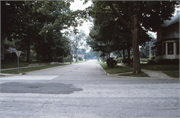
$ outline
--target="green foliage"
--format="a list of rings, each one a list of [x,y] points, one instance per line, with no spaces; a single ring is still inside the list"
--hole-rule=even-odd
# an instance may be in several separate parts
[[[148,34],[152,39],[150,41],[146,42],[143,43],[141,48],[140,49],[140,58],[147,58],[150,56],[148,55],[152,55],[152,51],[151,50],[151,54],[149,54],[149,48],[151,48],[153,45],[156,41],[156,39],[151,35],[153,34],[149,34],[148,32]],[[152,46],[150,47],[148,46]]]
[[[125,57],[125,59],[122,59],[123,64],[124,63],[128,63],[128,57]],[[133,63],[133,59],[131,57],[130,62]]]
[[[119,57],[115,60],[117,60],[117,63],[121,63],[123,59],[123,57]]]
[[[132,70],[132,69],[118,66],[116,66],[113,68],[108,67],[106,63],[100,63],[100,64],[107,73],[112,74],[122,73],[127,72],[131,72]]]
[[[93,4],[94,4],[92,16],[95,18],[95,26],[98,26],[97,30],[98,28],[99,35],[102,30],[104,34],[99,36],[95,34],[92,38],[96,38],[96,41],[93,41],[94,45],[91,46],[95,49],[103,51],[103,53],[108,53],[112,52],[115,46],[113,47],[109,47],[111,46],[109,42],[111,42],[108,40],[112,40],[116,39],[116,36],[121,39],[121,38],[125,40],[133,39],[131,44],[127,42],[125,46],[129,47],[132,43],[133,51],[133,63],[134,65],[138,65],[140,66],[134,66],[133,74],[140,74],[141,72],[140,65],[139,60],[140,58],[139,53],[139,49],[138,47],[141,42],[142,41],[138,39],[148,39],[147,33],[146,35],[147,30],[156,31],[161,25],[164,21],[165,20],[169,19],[174,11],[174,6],[178,3],[175,1],[176,2],[158,1],[94,1]],[[112,24],[116,22],[120,25],[116,25],[118,30],[117,31],[119,32],[114,35],[110,35],[113,34],[110,32],[114,29],[111,29],[111,25],[109,26],[108,26],[110,30],[107,31],[108,28],[104,28],[109,24]],[[104,44],[107,45],[107,48],[105,46],[101,47],[103,45],[98,45],[98,43]],[[122,45],[116,47],[121,47],[122,50],[124,45]],[[122,40],[120,44],[124,44]],[[103,50],[104,48],[108,49],[109,50]],[[124,34],[123,31],[127,31]],[[128,35],[132,37],[130,38],[128,36]],[[142,38],[142,37],[146,37],[147,38]],[[101,41],[101,40],[105,40],[106,41]]]
[[[148,62],[150,60],[146,58],[141,58],[140,61],[143,62]]]
[[[82,57],[78,57],[79,62],[80,61],[83,61],[83,58]]]
[[[171,77],[179,78],[179,71],[163,71],[163,73],[164,73]]]
[[[117,65],[117,61],[112,58],[108,58],[106,61],[108,67],[115,67],[113,66]]]
[[[46,61],[47,62],[51,61],[58,60],[59,56],[68,56],[70,52],[69,45],[69,39],[63,36],[64,35],[61,31],[70,27],[71,26],[75,29],[77,26],[82,24],[82,18],[86,18],[86,12],[78,10],[79,11],[70,11],[70,2],[64,1],[9,1],[2,1],[2,43],[6,39],[9,41],[14,40],[16,49],[26,52],[27,56],[27,61],[30,62],[31,60],[36,58],[38,62]]]
[[[2,61],[1,64],[1,69],[12,68],[17,68],[18,66],[18,62],[17,61],[13,61],[9,60],[10,61]],[[24,67],[29,65],[30,64],[24,61],[20,60],[19,63],[19,67]]]
[[[84,42],[86,38],[86,33],[85,35],[84,31],[80,30],[77,34],[73,32],[70,34],[70,40],[71,38],[70,42],[70,46],[72,51],[75,52],[76,56],[77,57],[79,56],[77,56],[78,54],[78,48],[79,50],[80,46],[84,46],[85,45]],[[78,58],[74,58],[76,59],[76,63],[78,60]]]
[[[132,37],[130,28],[117,20],[117,18],[114,18],[113,14],[107,5],[106,2],[102,2],[96,1],[98,2],[94,2],[94,6],[92,9],[93,14],[90,15],[95,19],[94,22],[94,26],[91,31],[90,34],[90,35],[93,40],[89,40],[88,42],[91,47],[96,51],[101,51],[104,53],[109,53],[113,51],[126,49],[131,47],[132,45]],[[150,40],[149,36],[145,33],[147,32],[145,31],[140,28],[139,27],[140,33],[140,44],[142,44],[146,41]]]

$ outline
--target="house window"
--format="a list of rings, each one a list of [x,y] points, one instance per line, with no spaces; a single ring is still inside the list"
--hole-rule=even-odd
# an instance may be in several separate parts
[[[173,54],[173,43],[168,43],[168,54]]]
[[[163,54],[166,55],[166,43],[163,43]]]
[[[176,42],[176,50],[178,51],[176,51],[179,56],[179,42]]]
[[[156,55],[162,55],[162,45],[158,46],[157,46],[156,50],[157,48],[156,52]]]

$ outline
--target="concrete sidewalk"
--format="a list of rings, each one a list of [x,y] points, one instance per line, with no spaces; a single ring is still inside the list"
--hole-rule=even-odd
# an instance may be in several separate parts
[[[144,69],[140,69],[145,73],[147,74],[152,78],[165,79],[177,79],[179,78],[174,78],[169,76],[165,74],[161,71],[156,71]],[[133,69],[132,67],[127,66],[120,64],[116,64],[119,66],[120,66]]]

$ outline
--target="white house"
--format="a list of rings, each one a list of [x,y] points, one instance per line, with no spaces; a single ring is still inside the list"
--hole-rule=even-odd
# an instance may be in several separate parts
[[[179,24],[180,12],[178,13],[169,20],[165,21],[161,26],[157,32],[157,42],[155,44],[156,54],[155,58],[155,62],[158,62],[163,59],[179,59]]]

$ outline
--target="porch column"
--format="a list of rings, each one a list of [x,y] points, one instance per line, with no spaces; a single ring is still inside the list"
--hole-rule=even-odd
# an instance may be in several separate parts
[[[174,51],[174,56],[176,56],[176,42],[172,43],[174,44],[173,48],[174,46],[174,50],[173,53]]]
[[[164,54],[168,55],[168,43],[166,41],[165,44],[166,46],[165,47],[166,53]]]

